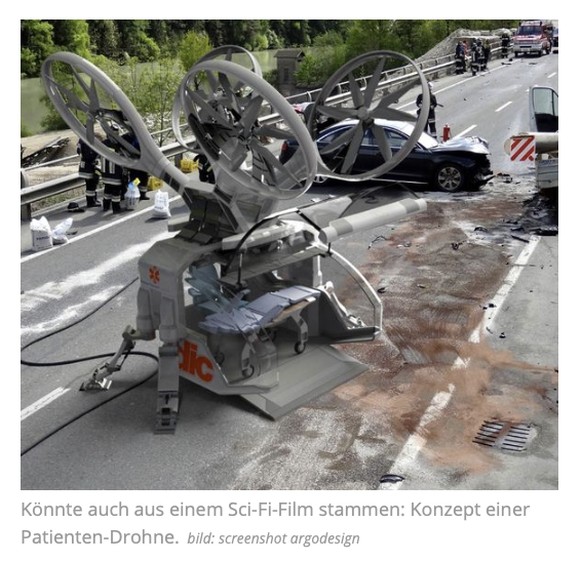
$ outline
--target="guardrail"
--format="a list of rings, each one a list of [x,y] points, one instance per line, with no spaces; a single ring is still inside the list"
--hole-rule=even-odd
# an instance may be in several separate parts
[[[21,221],[28,221],[33,217],[32,208],[33,204],[48,198],[57,196],[85,186],[85,180],[80,178],[77,172],[38,184],[33,186],[29,186],[26,170],[38,169],[42,167],[42,164],[28,169],[21,169]],[[161,148],[162,151],[167,158],[175,158],[182,155],[186,151],[184,147],[176,142],[167,145]],[[60,161],[74,160],[78,157],[61,158]],[[45,164],[45,167],[55,162]]]
[[[29,186],[29,180],[26,174],[27,170],[37,169],[46,166],[54,165],[56,160],[45,164],[21,170],[21,220],[27,221],[32,218],[32,205],[42,200],[62,194],[84,186],[84,180],[79,177],[77,172],[63,177],[47,181],[33,186]],[[446,56],[424,61],[417,65],[429,80],[436,78],[441,74],[451,73],[455,66],[455,58],[452,54]],[[408,65],[385,72],[383,77],[378,86],[378,92],[395,86],[409,78],[413,72],[412,66]],[[187,150],[177,142],[164,146],[160,149],[167,158],[177,158],[176,164],[180,165],[178,159]],[[310,101],[314,101],[321,90],[317,89],[286,97],[290,104]],[[333,104],[340,104],[350,98],[349,86],[346,82],[344,90],[344,84],[338,84],[338,92],[328,100]],[[270,113],[258,119],[261,123],[275,124],[282,121],[280,116],[270,108]],[[500,48],[493,43],[491,53],[492,58],[500,52]],[[363,88],[367,83],[367,76],[359,79]],[[75,159],[77,157],[70,157],[61,160]],[[158,131],[155,135],[160,135]]]

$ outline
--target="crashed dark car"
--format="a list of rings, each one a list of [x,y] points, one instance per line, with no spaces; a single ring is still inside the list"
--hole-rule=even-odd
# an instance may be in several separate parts
[[[380,177],[387,180],[410,184],[417,184],[447,192],[477,189],[487,183],[493,176],[489,159],[490,153],[487,141],[477,136],[454,138],[441,143],[428,134],[423,132],[413,149],[403,161]],[[357,124],[356,120],[345,120],[328,127],[319,134],[316,142],[325,164],[331,170],[339,169],[347,147],[341,146],[331,152],[325,151],[325,147]],[[364,132],[357,156],[349,174],[363,173],[377,168],[385,162],[380,150],[373,130],[369,128]],[[413,132],[414,126],[412,122],[382,120],[377,119],[375,124],[381,126],[384,131],[393,155],[403,146]],[[297,143],[293,140],[287,140],[282,145],[279,160],[283,164],[291,158],[297,149]]]

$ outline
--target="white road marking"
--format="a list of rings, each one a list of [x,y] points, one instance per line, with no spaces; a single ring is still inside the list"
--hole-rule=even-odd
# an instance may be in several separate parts
[[[478,126],[475,124],[469,127],[453,137],[454,138],[461,137],[465,135],[472,130]]]
[[[60,314],[43,322],[38,322],[31,326],[21,328],[21,335],[42,334],[54,331],[67,324],[78,320],[90,308],[96,308],[102,303],[109,299],[124,287],[121,285],[111,285],[101,292],[96,293],[74,305],[66,307]],[[38,300],[34,305],[39,305],[46,301]]]
[[[389,470],[390,473],[402,476],[407,472],[426,443],[426,439],[422,435],[426,426],[430,423],[438,419],[452,398],[456,387],[449,383],[447,391],[438,392],[433,398],[418,424],[413,434],[409,437]],[[494,306],[488,309],[488,314],[484,315],[482,320],[469,337],[469,342],[479,343],[483,331],[491,327],[504,301],[517,281],[523,269],[529,260],[540,240],[540,236],[532,236],[528,245],[523,249],[491,302]],[[381,483],[378,489],[391,490],[399,489],[404,481],[390,483]],[[452,367],[457,368],[468,367],[470,360],[459,357]]]
[[[21,422],[28,417],[49,404],[61,396],[65,394],[70,390],[69,388],[59,387],[50,393],[46,395],[29,406],[21,411]]]
[[[92,268],[74,273],[70,275],[61,281],[49,281],[40,286],[25,292],[21,297],[21,312],[28,312],[40,305],[49,301],[57,301],[76,290],[84,290],[88,287],[98,285],[107,274],[131,260],[142,255],[155,242],[173,235],[172,233],[162,232],[148,241],[131,246]],[[82,302],[86,303],[86,299]]]
[[[495,110],[495,112],[499,112],[501,111],[513,103],[512,101],[509,101],[507,102]]]
[[[481,331],[492,329],[495,318],[500,310],[505,299],[517,281],[524,267],[531,257],[541,239],[541,236],[532,236],[528,244],[523,249],[505,279],[502,285],[494,297],[491,301],[492,307],[488,309],[488,313],[484,318],[480,327],[476,329]],[[476,340],[471,339],[471,341],[479,341],[478,336]]]
[[[429,406],[424,413],[414,432],[407,440],[390,470],[391,473],[400,475],[407,472],[407,470],[415,461],[418,454],[426,444],[426,440],[422,435],[424,428],[433,421],[439,418],[442,412],[448,405],[455,389],[454,385],[450,384],[448,391],[442,391],[437,393],[433,398]],[[380,489],[399,489],[403,481],[392,483],[380,483]]]

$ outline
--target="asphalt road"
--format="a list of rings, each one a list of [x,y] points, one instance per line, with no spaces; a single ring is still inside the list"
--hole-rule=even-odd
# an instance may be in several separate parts
[[[116,352],[124,327],[135,322],[137,259],[154,241],[168,236],[165,220],[152,220],[148,201],[116,221],[92,210],[74,216],[74,234],[68,244],[37,254],[31,252],[28,225],[21,225],[21,324],[22,358],[40,365],[21,367],[21,486],[24,491],[45,490],[367,491],[382,490],[558,490],[558,236],[539,235],[535,228],[554,219],[549,202],[539,200],[530,166],[511,163],[501,147],[510,135],[528,129],[527,89],[536,83],[557,87],[557,55],[538,59],[519,59],[511,64],[493,63],[489,72],[476,77],[452,76],[435,81],[436,96],[444,106],[436,116],[439,128],[448,122],[454,134],[477,134],[490,142],[494,172],[505,173],[476,193],[451,195],[428,192],[419,193],[428,201],[428,212],[344,240],[335,247],[360,268],[382,296],[385,318],[383,336],[375,343],[344,346],[348,353],[369,367],[363,374],[275,421],[265,418],[238,397],[221,397],[182,381],[182,402],[176,434],[159,436],[153,433],[156,392],[156,342],[137,344],[142,355],[129,356],[109,391],[95,394],[77,390],[100,359],[50,366],[46,364]],[[514,451],[474,441],[483,424],[496,421],[509,425],[526,426],[524,450]],[[347,189],[328,185],[311,189],[306,198]],[[179,199],[172,203],[173,217],[185,210]],[[413,97],[401,100],[402,108],[413,110]],[[63,212],[50,216],[52,225],[69,215]],[[235,495],[199,496],[227,501]]]

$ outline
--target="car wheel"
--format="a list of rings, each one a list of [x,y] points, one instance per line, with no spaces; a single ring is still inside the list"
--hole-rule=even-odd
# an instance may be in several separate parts
[[[465,185],[465,173],[457,164],[445,164],[439,167],[435,175],[435,181],[439,189],[446,192],[457,192],[463,189]]]

